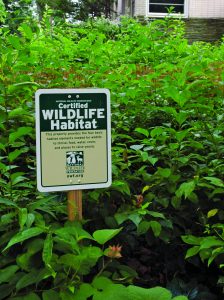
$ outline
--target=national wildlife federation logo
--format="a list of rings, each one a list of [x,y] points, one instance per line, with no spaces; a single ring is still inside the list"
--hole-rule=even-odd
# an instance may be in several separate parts
[[[71,152],[66,152],[66,173],[72,174],[70,173],[83,173],[84,171],[84,152],[82,151],[69,151]]]

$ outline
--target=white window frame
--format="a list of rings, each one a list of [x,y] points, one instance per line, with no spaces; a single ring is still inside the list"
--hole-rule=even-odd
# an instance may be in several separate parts
[[[150,0],[146,0],[146,16],[150,17],[154,17],[156,18],[160,17],[162,18],[167,16],[169,14],[165,13],[153,13],[149,12],[149,8]],[[184,0],[184,12],[183,14],[177,13],[179,14],[175,13],[174,13],[170,15],[174,17],[179,17],[188,18],[189,14],[189,9],[188,9],[189,7],[188,6],[189,0]],[[172,0],[169,1],[172,2]],[[158,1],[159,3],[159,0]]]

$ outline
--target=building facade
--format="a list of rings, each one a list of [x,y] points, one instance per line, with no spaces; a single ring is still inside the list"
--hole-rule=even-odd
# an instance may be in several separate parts
[[[224,0],[116,0],[115,3],[115,8],[114,8],[118,15],[142,16],[149,17],[163,17],[167,15],[167,10],[173,8],[173,14],[181,15],[186,18],[200,18],[204,19],[219,18],[224,18]]]

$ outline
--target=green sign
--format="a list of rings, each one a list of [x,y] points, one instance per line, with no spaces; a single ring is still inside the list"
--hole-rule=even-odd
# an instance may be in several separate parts
[[[37,179],[38,189],[43,192],[54,191],[84,189],[108,187],[111,183],[111,154],[110,111],[110,92],[106,89],[42,89],[37,91],[35,96],[36,104],[36,128],[37,150]]]

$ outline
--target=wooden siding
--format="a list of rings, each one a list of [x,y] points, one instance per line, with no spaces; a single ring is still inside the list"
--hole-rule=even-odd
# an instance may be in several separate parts
[[[187,8],[186,15],[190,18],[224,18],[224,0],[186,0],[186,10]],[[149,0],[135,0],[135,8],[134,15],[137,16],[151,16],[148,12],[148,8]],[[125,14],[129,14],[128,9],[128,7],[124,7],[127,9],[122,9],[122,0],[118,0],[117,3],[118,3],[117,8],[118,15],[123,14],[125,11]],[[125,0],[126,4],[129,1]]]
[[[189,2],[189,18],[224,18],[224,0],[188,0]]]

